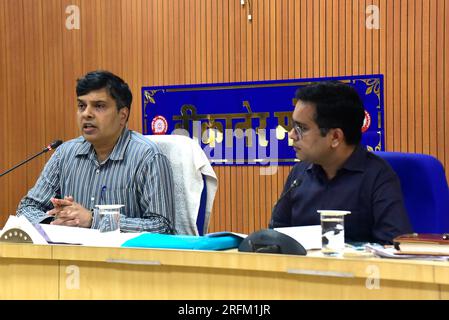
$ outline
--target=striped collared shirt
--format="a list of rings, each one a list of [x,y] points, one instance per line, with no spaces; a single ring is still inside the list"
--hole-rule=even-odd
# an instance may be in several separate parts
[[[171,168],[167,159],[160,151],[156,145],[140,134],[125,128],[113,150],[107,159],[101,163],[98,162],[95,151],[91,143],[81,137],[65,142],[57,149],[45,166],[35,185],[21,201],[17,211],[18,216],[23,215],[33,223],[38,223],[49,217],[46,212],[54,207],[50,201],[51,197],[60,198],[67,196],[73,196],[75,202],[90,210],[94,209],[97,204],[122,204],[120,222],[120,229],[124,232],[144,232],[171,233],[175,228],[173,193],[174,187]],[[96,210],[94,210],[92,228],[98,229],[100,224],[99,218]]]

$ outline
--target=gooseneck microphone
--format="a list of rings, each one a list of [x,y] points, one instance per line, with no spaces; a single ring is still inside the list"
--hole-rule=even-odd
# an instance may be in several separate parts
[[[276,214],[277,208],[278,206],[285,197],[295,188],[301,185],[302,181],[302,179],[298,178],[293,181],[288,188],[279,198],[273,208],[272,212],[272,216],[269,224],[269,228],[271,229],[277,227],[279,227],[274,225],[274,215]]]
[[[281,200],[285,197],[295,188],[299,186],[302,182],[302,180],[300,179],[295,179],[290,185],[288,189],[279,197],[278,201],[277,201],[275,206],[277,206]]]
[[[61,140],[55,140],[43,149],[43,150],[29,158],[16,165],[8,170],[0,174],[0,178],[1,177],[12,171],[26,163],[40,155],[49,151],[55,149],[63,143]]]

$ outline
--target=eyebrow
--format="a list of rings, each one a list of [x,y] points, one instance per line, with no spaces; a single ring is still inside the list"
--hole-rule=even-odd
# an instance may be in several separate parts
[[[107,101],[105,100],[93,100],[92,102],[94,103],[103,102],[103,103],[107,103]],[[85,103],[87,101],[77,98],[77,101]]]
[[[304,123],[299,122],[292,119],[293,123],[297,124],[299,126],[304,127],[308,127],[308,125]]]

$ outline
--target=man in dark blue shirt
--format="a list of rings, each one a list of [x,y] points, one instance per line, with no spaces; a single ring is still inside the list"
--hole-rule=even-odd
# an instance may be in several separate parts
[[[355,89],[348,85],[338,82],[321,82],[316,84],[300,88],[296,94],[297,102],[292,116],[293,128],[289,133],[297,158],[301,161],[292,168],[280,199],[273,211],[269,228],[320,224],[320,217],[316,210],[347,210],[352,212],[345,217],[345,242],[367,242],[391,243],[393,238],[401,234],[413,232],[405,210],[399,180],[392,168],[382,159],[370,152],[360,145],[364,111],[363,104]]]

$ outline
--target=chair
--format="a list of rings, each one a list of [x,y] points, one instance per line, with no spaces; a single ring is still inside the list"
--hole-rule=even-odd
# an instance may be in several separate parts
[[[203,235],[207,232],[210,220],[210,216],[218,183],[216,175],[206,155],[197,142],[190,138],[182,135],[147,135],[146,137],[157,145],[161,151],[169,160],[173,173],[174,184],[175,216],[175,227],[178,234],[193,235]]]
[[[391,152],[373,152],[387,161],[399,177],[406,209],[408,213],[414,231],[420,233],[445,233],[449,232],[449,190],[443,166],[437,159],[429,155],[409,153]]]

